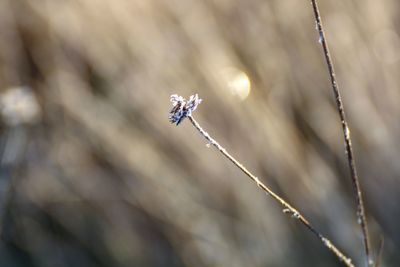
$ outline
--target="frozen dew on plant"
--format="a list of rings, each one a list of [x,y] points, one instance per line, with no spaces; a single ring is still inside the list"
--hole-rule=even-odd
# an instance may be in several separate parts
[[[202,101],[203,100],[199,98],[197,94],[193,95],[192,94],[187,102],[185,98],[181,96],[176,95],[178,94],[175,94],[171,95],[170,100],[172,103],[173,107],[170,112],[169,115],[169,121],[174,124],[179,125],[185,117],[191,116],[192,113]]]
[[[287,214],[291,214],[291,217],[296,219],[300,219],[300,215],[298,211],[292,209],[286,208],[282,210],[283,212],[283,213]]]
[[[290,209],[286,208],[281,211],[286,214],[286,213],[290,213]]]
[[[319,37],[318,41],[321,45],[322,44],[324,39],[322,34],[320,34]]]
[[[292,217],[292,218],[299,219],[300,218],[300,214],[297,212],[293,212]]]
[[[344,130],[345,137],[346,139],[350,139],[350,130],[348,126],[346,124],[345,131]]]
[[[322,34],[320,27],[322,26],[317,22],[316,21],[315,28],[317,31],[319,35],[318,43],[319,42],[321,44],[323,43],[324,39],[323,32]]]

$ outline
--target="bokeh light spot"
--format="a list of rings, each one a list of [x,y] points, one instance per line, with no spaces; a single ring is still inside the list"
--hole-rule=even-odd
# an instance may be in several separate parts
[[[236,68],[232,67],[228,67],[226,68],[225,68],[221,71],[221,75],[224,87],[227,88],[230,93],[237,98],[242,101],[246,99],[250,93],[251,87],[250,79],[249,78],[247,74],[240,70]]]

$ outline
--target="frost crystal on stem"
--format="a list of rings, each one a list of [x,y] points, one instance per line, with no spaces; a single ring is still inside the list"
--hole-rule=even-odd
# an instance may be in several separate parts
[[[199,98],[197,94],[193,95],[192,94],[187,102],[185,98],[181,96],[176,95],[178,94],[175,94],[171,95],[170,100],[172,102],[173,106],[169,114],[169,121],[174,124],[179,125],[182,121],[185,118],[191,115],[192,113],[202,101],[203,100]]]

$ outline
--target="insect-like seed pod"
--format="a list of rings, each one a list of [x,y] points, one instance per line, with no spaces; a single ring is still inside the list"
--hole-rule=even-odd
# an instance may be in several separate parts
[[[175,94],[171,95],[170,100],[173,104],[173,108],[171,110],[169,114],[169,121],[174,124],[179,125],[182,121],[186,117],[191,115],[192,113],[202,101],[203,100],[199,98],[197,94],[193,95],[192,94],[187,102],[185,98],[184,98]]]

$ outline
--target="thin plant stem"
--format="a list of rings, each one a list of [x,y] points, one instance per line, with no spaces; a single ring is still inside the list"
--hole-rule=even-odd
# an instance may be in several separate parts
[[[384,245],[384,238],[382,235],[380,239],[379,249],[377,254],[376,259],[375,267],[379,267],[381,266],[381,262],[382,256]]]
[[[262,182],[231,155],[214,139],[207,133],[191,115],[187,115],[188,118],[192,124],[208,142],[211,146],[212,145],[222,154],[228,159],[245,174],[260,188],[269,195],[277,202],[283,207],[284,214],[285,213],[291,214],[291,216],[299,221],[309,230],[320,239],[320,240],[329,250],[335,254],[337,258],[341,261],[347,266],[354,267],[351,258],[348,257],[342,252],[328,239],[318,232],[300,212],[294,208],[286,201],[281,197],[274,192]]]
[[[373,260],[370,251],[370,245],[368,229],[361,189],[353,153],[349,127],[346,118],[343,104],[335,74],[334,68],[321,20],[321,18],[317,3],[317,0],[311,0],[317,28],[319,35],[319,41],[322,46],[331,82],[331,84],[340,118],[344,136],[347,159],[350,170],[350,174],[357,207],[357,220],[361,227],[366,258],[366,266],[373,266]]]

